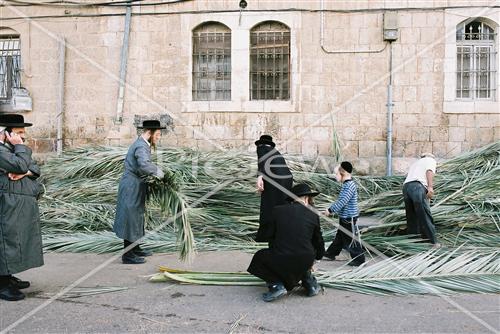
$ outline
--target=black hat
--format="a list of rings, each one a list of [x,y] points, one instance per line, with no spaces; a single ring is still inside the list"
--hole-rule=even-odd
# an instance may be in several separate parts
[[[0,114],[0,126],[7,127],[28,127],[32,126],[32,123],[26,123],[25,124],[23,115],[13,114]]]
[[[340,166],[344,170],[348,173],[352,173],[353,169],[353,167],[351,163],[346,161],[343,161]]]
[[[305,184],[301,183],[303,184],[298,184],[292,187],[291,191],[294,195],[298,197],[305,196],[312,196],[312,197],[316,196],[320,194],[319,192],[313,192],[307,184]],[[289,197],[289,199],[293,199],[291,198]]]
[[[143,120],[142,126],[139,126],[136,128],[141,129],[166,129],[166,127],[162,127],[160,121],[156,120],[145,120],[144,122]]]
[[[273,142],[273,138],[269,135],[261,135],[260,139],[254,142],[256,146],[262,145],[266,145],[265,144],[269,145],[273,147],[275,147],[275,143]]]

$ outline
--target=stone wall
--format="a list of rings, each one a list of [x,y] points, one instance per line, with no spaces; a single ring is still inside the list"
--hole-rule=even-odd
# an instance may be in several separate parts
[[[114,122],[117,106],[120,54],[124,25],[124,9],[66,9],[39,7],[4,7],[0,9],[2,25],[17,30],[21,36],[23,69],[22,81],[33,97],[33,110],[24,116],[36,124],[30,131],[36,152],[54,152],[58,93],[58,38],[63,37],[67,43],[66,64],[64,138],[65,147],[96,144],[127,145],[137,135],[133,125],[136,115],[170,114],[175,130],[162,138],[162,145],[196,147],[203,149],[254,149],[253,142],[260,134],[269,133],[275,137],[281,151],[312,156],[333,154],[332,143],[336,130],[345,159],[353,160],[364,173],[384,173],[386,157],[387,92],[390,48],[382,39],[383,8],[398,8],[399,39],[392,44],[393,64],[394,134],[393,153],[395,170],[404,171],[408,163],[422,151],[431,151],[441,158],[450,158],[462,152],[500,139],[500,114],[497,96],[486,112],[463,103],[450,110],[445,100],[445,90],[454,74],[453,37],[457,18],[478,15],[500,24],[499,12],[482,6],[481,1],[413,1],[410,7],[437,7],[469,4],[475,8],[406,10],[408,1],[325,1],[325,9],[360,10],[355,12],[325,12],[324,50],[320,46],[320,13],[307,11],[265,12],[244,12],[240,20],[237,1],[204,1],[198,0],[173,5],[134,7],[132,20],[123,119],[121,125]],[[248,77],[249,59],[249,31],[255,24],[268,20],[276,20],[290,26],[292,51],[291,101],[250,101]],[[232,101],[203,102],[191,100],[191,30],[205,21],[219,21],[232,29]],[[248,10],[289,8],[320,9],[320,1],[262,1],[250,0]],[[235,9],[231,12],[171,14],[176,11],[219,10]],[[91,17],[71,17],[78,14],[121,14],[117,16]],[[24,16],[58,15],[63,17],[25,19]],[[347,51],[382,50],[377,53],[338,53]]]

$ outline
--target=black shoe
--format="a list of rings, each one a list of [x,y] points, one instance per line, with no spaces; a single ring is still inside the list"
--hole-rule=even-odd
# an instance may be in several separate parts
[[[31,286],[29,281],[23,281],[16,277],[12,276],[11,275],[10,280],[11,285],[12,285],[18,289],[25,289]]]
[[[128,254],[124,254],[122,257],[122,263],[125,264],[142,264],[146,262],[146,260],[142,257],[136,256],[133,252],[132,255]]]
[[[145,257],[152,256],[153,254],[153,252],[147,250],[139,249],[134,249],[134,254],[140,257]]]
[[[324,254],[322,259],[328,261],[335,261],[336,257],[336,256],[331,255],[324,253],[326,254]]]
[[[0,299],[6,300],[9,301],[17,301],[21,300],[25,298],[25,295],[17,288],[14,286],[10,285],[0,290]]]
[[[362,265],[365,262],[361,262],[351,261],[346,264],[349,266],[353,266],[357,267]]]
[[[308,297],[312,297],[318,295],[321,290],[321,288],[317,283],[316,285],[308,289],[307,294]]]
[[[269,289],[270,291],[264,294],[263,295],[263,300],[266,302],[270,302],[275,300],[287,294],[287,291],[283,285],[283,284],[280,283],[272,285]]]

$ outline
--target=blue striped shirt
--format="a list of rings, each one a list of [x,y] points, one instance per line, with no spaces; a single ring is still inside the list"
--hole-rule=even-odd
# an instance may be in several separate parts
[[[347,218],[358,217],[359,214],[358,201],[357,184],[352,180],[346,180],[342,185],[339,197],[338,197],[337,201],[330,206],[329,211],[333,213],[337,213],[340,218]]]

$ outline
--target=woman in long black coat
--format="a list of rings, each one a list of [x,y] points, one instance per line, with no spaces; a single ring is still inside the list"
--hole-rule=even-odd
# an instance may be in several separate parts
[[[282,189],[290,190],[293,184],[293,177],[288,167],[284,158],[276,148],[271,136],[267,135],[263,135],[254,143],[257,147],[258,166],[259,176],[257,182],[257,187],[261,195],[261,199],[259,223],[259,228],[255,240],[258,242],[268,242],[270,237],[270,226],[272,218],[272,211],[275,206],[285,204],[288,196]]]
[[[287,290],[291,290],[302,280],[302,286],[307,289],[309,296],[315,296],[319,291],[319,287],[310,271],[315,259],[322,259],[324,252],[324,243],[321,230],[319,216],[311,209],[312,197],[318,195],[317,191],[313,193],[306,184],[298,184],[291,189],[296,200],[290,204],[281,205],[274,208],[270,228],[271,232],[270,239],[271,248],[259,250],[254,256],[248,268],[248,272],[266,281],[270,291],[262,296],[265,301],[272,301],[286,294]]]

